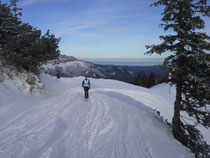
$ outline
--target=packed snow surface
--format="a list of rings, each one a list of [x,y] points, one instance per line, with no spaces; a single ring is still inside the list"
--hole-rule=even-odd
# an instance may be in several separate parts
[[[158,107],[162,106],[167,108],[168,104],[164,97],[154,90],[138,87],[118,81],[99,79],[91,79],[91,83],[90,98],[86,101],[81,87],[82,77],[72,78],[62,78],[58,80],[43,74],[42,79],[44,81],[49,92],[49,96],[40,97],[34,97],[23,94],[18,94],[12,91],[0,83],[0,119],[7,118],[0,122],[0,158],[191,158],[194,156],[170,134],[170,130],[156,114],[153,109],[152,104]],[[12,111],[12,116],[9,112]]]

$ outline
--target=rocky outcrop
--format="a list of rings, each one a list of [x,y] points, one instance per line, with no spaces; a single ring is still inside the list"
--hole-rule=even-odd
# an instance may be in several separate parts
[[[37,75],[33,73],[28,72],[24,69],[22,68],[18,68],[14,66],[8,65],[5,63],[1,61],[0,64],[0,84],[3,84],[9,88],[14,90],[17,91],[21,91],[28,94],[46,94],[45,88],[43,83],[42,83],[40,78],[39,75]]]

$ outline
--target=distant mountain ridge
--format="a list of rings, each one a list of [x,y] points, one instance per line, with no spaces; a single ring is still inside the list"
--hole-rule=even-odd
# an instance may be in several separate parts
[[[63,62],[63,63],[71,61],[78,61],[78,59],[72,56],[62,55],[60,55],[59,60],[59,62]]]
[[[147,72],[145,73],[151,72],[165,74],[165,71],[161,70],[161,66],[160,65],[154,66],[126,66],[106,65],[102,65],[94,64],[90,62],[79,60],[72,56],[61,55],[58,60],[49,62],[49,63],[43,66],[45,72],[49,73],[50,75],[55,76],[58,74],[62,77],[70,77],[87,76],[92,78],[96,78],[113,79],[128,82],[133,82],[137,75],[140,73]]]

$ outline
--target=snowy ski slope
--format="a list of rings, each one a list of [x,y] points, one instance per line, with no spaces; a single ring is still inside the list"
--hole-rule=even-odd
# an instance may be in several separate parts
[[[154,91],[117,81],[98,79],[91,79],[92,87],[90,91],[90,97],[87,103],[84,99],[83,90],[81,87],[82,77],[72,78],[64,78],[57,80],[43,74],[42,77],[49,91],[49,96],[41,98],[31,98],[27,95],[21,95],[15,98],[15,101],[11,99],[7,100],[4,95],[0,92],[0,98],[4,102],[0,104],[0,109],[5,109],[5,105],[11,103],[8,108],[12,110],[15,106],[24,107],[16,113],[14,112],[12,116],[8,116],[6,121],[0,124],[0,158],[170,158],[192,158],[193,156],[187,149],[172,137],[167,127],[150,107],[155,104],[157,106],[167,106],[167,103],[163,96],[159,95]],[[0,89],[8,91],[8,98],[18,95],[14,92],[12,92],[0,85]],[[28,101],[22,101],[27,96]],[[9,114],[9,109],[3,111]],[[0,111],[0,118],[4,115]],[[30,103],[29,107],[25,106]]]

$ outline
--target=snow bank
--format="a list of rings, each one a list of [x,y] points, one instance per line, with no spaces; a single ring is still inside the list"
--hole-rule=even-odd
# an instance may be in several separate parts
[[[175,86],[171,86],[168,84],[163,83],[163,84],[158,85],[152,88],[153,91],[158,93],[159,95],[164,97],[164,99],[167,104],[164,105],[164,107],[157,104],[154,104],[154,107],[158,110],[159,110],[162,116],[170,122],[173,116],[174,108],[174,104],[176,92],[176,90]],[[205,141],[209,144],[210,144],[210,129],[207,129],[200,125],[197,126],[197,127],[201,132],[203,136]],[[170,95],[169,92],[169,87],[170,89]]]
[[[42,83],[40,78],[36,75],[35,74],[26,72],[24,69],[17,69],[16,67],[12,66],[5,65],[3,62],[0,62],[0,127],[4,124],[6,124],[12,120],[24,111],[30,108],[40,101],[42,97],[40,96],[45,96],[46,94],[45,88],[43,83]]]
[[[45,92],[44,84],[42,83],[40,77],[32,73],[28,73],[26,70],[12,66],[7,66],[0,62],[0,81],[7,87],[15,91],[19,91],[23,92],[27,94],[44,94]]]
[[[24,111],[25,111],[36,105],[38,102],[43,101],[43,98],[41,97],[34,96],[20,92],[21,91],[15,91],[12,89],[1,83],[0,84],[0,127],[14,119]]]

